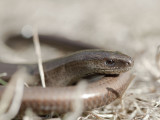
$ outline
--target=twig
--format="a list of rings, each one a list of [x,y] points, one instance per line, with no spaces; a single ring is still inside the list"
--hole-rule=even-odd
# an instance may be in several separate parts
[[[37,56],[38,62],[38,66],[40,74],[41,82],[43,87],[45,88],[46,87],[45,80],[44,72],[42,62],[41,52],[39,40],[38,33],[36,29],[34,30],[33,39],[34,45],[35,47],[35,51]]]
[[[8,120],[12,119],[16,116],[18,112],[20,107],[23,94],[24,83],[26,75],[27,75],[25,69],[21,69],[15,73],[12,78],[11,81],[4,92],[1,99],[0,104],[0,120]]]
[[[80,99],[81,95],[85,92],[87,86],[87,82],[83,81],[79,82],[79,84],[77,85],[77,89],[73,95],[73,101],[72,105],[74,110],[72,111],[74,112],[69,113],[64,116],[64,120],[76,120],[78,117],[79,116],[82,114],[83,110],[83,102],[81,98]]]
[[[157,66],[157,67],[160,71],[160,45],[158,45],[156,55],[156,60],[155,58]]]

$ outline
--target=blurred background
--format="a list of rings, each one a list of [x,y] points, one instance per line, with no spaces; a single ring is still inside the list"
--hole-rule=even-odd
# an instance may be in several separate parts
[[[112,0],[66,0],[36,0],[32,1],[24,0],[1,0],[0,3],[0,60],[5,62],[16,63],[35,62],[36,60],[35,54],[33,46],[32,41],[28,43],[23,44],[19,41],[17,42],[9,41],[10,45],[6,45],[6,41],[10,36],[18,34],[22,34],[26,36],[30,35],[32,30],[35,28],[37,28],[39,34],[59,36],[76,41],[80,41],[84,43],[90,44],[107,50],[113,50],[120,51],[129,55],[135,59],[135,64],[134,71],[136,75],[136,79],[128,93],[132,93],[137,94],[140,98],[144,93],[148,94],[152,93],[153,99],[159,101],[158,95],[154,93],[159,93],[159,79],[160,73],[156,63],[155,59],[157,48],[160,43],[160,1],[158,0]],[[41,43],[42,57],[44,61],[49,59],[58,57],[63,55],[67,53],[65,53],[51,46]],[[153,98],[155,97],[158,99]]]
[[[69,1],[61,0],[36,0],[32,1],[22,0],[0,0],[0,38],[2,42],[8,37],[15,34],[21,34],[25,32],[25,30],[31,29],[36,26],[38,30],[39,34],[54,35],[62,36],[69,39],[80,41],[101,47],[106,49],[122,51],[134,56],[134,55],[149,49],[155,51],[156,46],[158,45],[160,33],[160,17],[159,13],[160,9],[160,1],[156,0],[152,1],[148,0],[143,1],[135,0],[129,0],[131,1],[123,0],[120,1],[116,0],[111,1],[109,0],[84,0],[80,1],[68,0]],[[3,60],[9,57],[9,53],[4,58],[4,50],[1,49],[7,49],[0,46],[0,55]],[[13,54],[19,59],[19,57],[26,58],[24,54],[17,53]],[[42,53],[44,59],[47,59],[45,54]],[[27,53],[27,48],[22,51]],[[49,53],[49,57],[53,57],[52,54]],[[13,53],[13,49],[12,51],[6,50]]]

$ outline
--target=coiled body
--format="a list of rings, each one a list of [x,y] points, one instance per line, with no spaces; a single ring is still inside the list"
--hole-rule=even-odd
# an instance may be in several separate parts
[[[65,56],[61,58],[44,63],[44,69],[47,85],[50,87],[45,88],[39,87],[35,87],[25,88],[20,109],[20,112],[25,112],[26,108],[30,108],[34,111],[39,114],[60,113],[65,113],[74,110],[73,105],[74,100],[75,102],[76,86],[63,87],[69,85],[78,81],[79,79],[88,75],[101,74],[107,76],[102,78],[95,82],[89,83],[83,93],[79,97],[80,101],[81,99],[83,103],[83,110],[89,110],[106,105],[118,98],[121,97],[131,81],[129,72],[123,73],[127,71],[132,68],[133,64],[133,60],[128,56],[124,54],[118,52],[106,51],[97,49],[99,50],[90,50],[77,52],[68,56]],[[7,68],[5,72],[11,67],[9,74],[16,70],[18,65],[11,64],[6,67]],[[5,87],[0,86],[0,98],[5,90]],[[33,69],[33,74],[37,79],[38,74],[37,69]],[[2,65],[4,64],[0,62],[0,66],[3,66],[3,68],[7,65]],[[5,69],[1,69],[0,70],[1,73]],[[119,76],[114,76],[115,73]]]
[[[76,87],[77,86],[72,86],[70,87],[49,87],[45,88],[39,87],[35,87],[25,88],[24,91],[20,112],[24,112],[27,108],[32,108],[35,113],[40,114],[59,113],[67,113],[65,112],[73,111],[73,102],[75,101]],[[88,84],[84,93],[82,93],[79,97],[83,102],[83,109],[84,111],[89,110],[100,107],[106,105],[110,103],[121,96],[124,92],[128,86],[131,81],[130,77],[130,73],[128,72],[129,73],[124,73],[117,77],[105,77],[98,81]],[[5,88],[6,87],[0,87],[0,96],[1,96]]]

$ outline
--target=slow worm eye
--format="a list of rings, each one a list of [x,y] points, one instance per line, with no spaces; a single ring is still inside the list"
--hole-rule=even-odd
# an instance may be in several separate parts
[[[106,60],[106,65],[114,65],[115,63],[115,61],[113,60]]]

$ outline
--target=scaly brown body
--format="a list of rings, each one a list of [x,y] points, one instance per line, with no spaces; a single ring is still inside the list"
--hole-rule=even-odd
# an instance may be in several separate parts
[[[45,74],[48,85],[62,86],[69,85],[73,83],[81,78],[86,76],[89,74],[101,74],[105,75],[108,74],[121,74],[117,77],[104,77],[97,81],[92,83],[89,83],[85,91],[86,92],[79,97],[84,103],[84,110],[88,110],[102,106],[108,104],[121,96],[129,84],[131,79],[129,79],[129,73],[122,73],[129,70],[133,65],[133,60],[128,56],[118,52],[107,51],[101,50],[88,50],[86,51],[82,51],[54,60],[44,63]],[[44,113],[56,112],[57,113],[64,113],[73,110],[72,105],[76,88],[76,86],[70,86],[68,87],[46,87],[48,88],[35,87],[25,88],[20,111],[22,111],[29,107],[39,114]],[[6,87],[0,87],[0,96],[1,96],[5,88]],[[33,75],[37,75],[37,69],[33,69]],[[14,66],[15,68],[18,66],[14,64]]]

